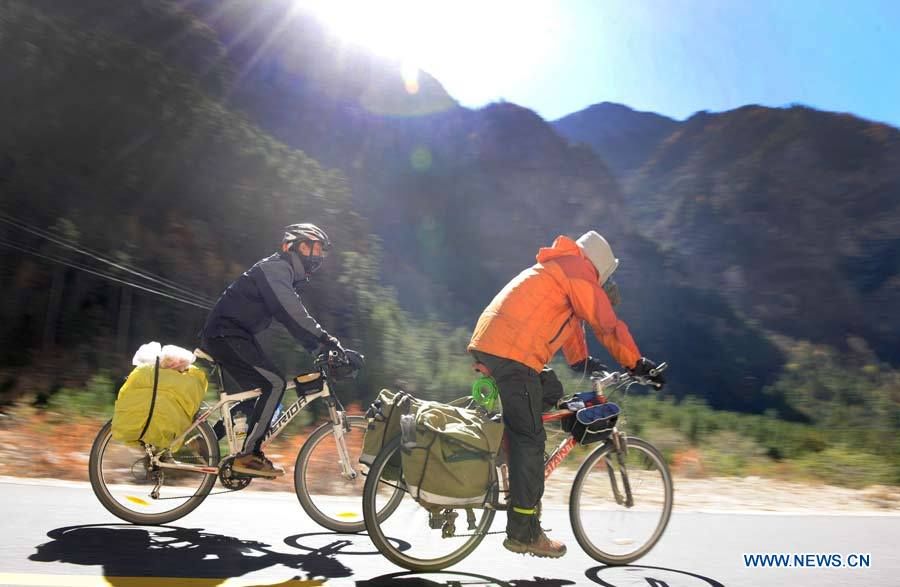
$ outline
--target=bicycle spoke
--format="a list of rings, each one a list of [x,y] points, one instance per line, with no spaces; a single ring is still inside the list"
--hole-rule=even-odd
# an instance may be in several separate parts
[[[654,449],[639,439],[629,439],[627,456],[619,463],[618,455],[597,455],[588,458],[576,478],[570,506],[570,516],[577,539],[588,554],[598,560],[612,564],[621,564],[635,559],[647,552],[659,538],[668,521],[672,503],[671,480],[664,462]]]
[[[135,523],[164,523],[183,516],[207,495],[215,481],[215,475],[156,466],[145,448],[137,444],[120,442],[112,438],[108,424],[100,433],[92,450],[91,461],[91,482],[95,492],[103,504],[115,515]],[[162,453],[159,458],[163,464],[178,464],[215,466],[217,459],[217,447],[213,447],[214,437],[209,430],[208,437],[198,433],[194,435],[174,454]]]
[[[402,466],[399,461],[399,437],[386,446],[375,461],[367,479],[363,502],[369,536],[384,555],[397,564],[411,570],[428,571],[444,568],[464,558],[478,545],[487,533],[494,516],[493,510],[473,508],[472,515],[463,507],[454,508],[426,507],[419,503],[406,491],[402,491],[402,499],[394,512],[388,517],[376,520],[373,512],[382,510],[398,484],[404,487]]]

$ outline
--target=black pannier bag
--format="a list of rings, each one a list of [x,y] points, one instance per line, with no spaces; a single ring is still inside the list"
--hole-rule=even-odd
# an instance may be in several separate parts
[[[584,408],[576,412],[571,432],[574,438],[581,444],[585,445],[603,441],[609,438],[617,421],[620,411],[619,405],[611,402],[605,403]]]

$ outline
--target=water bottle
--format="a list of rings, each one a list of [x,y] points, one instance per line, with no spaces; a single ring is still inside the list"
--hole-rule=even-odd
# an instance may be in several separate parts
[[[248,431],[247,417],[242,413],[238,413],[234,420],[234,431],[238,447],[242,447],[246,438]]]
[[[283,405],[279,403],[275,410],[274,414],[271,421],[270,426],[274,424],[278,419],[283,412]]]

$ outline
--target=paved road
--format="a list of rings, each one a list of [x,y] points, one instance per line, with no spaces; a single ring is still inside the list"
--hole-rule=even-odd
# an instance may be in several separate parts
[[[580,585],[663,587],[744,586],[900,586],[900,516],[831,516],[692,513],[676,511],[661,543],[634,567],[605,568],[582,553],[572,535],[565,510],[548,508],[544,523],[571,547],[565,558],[553,561],[522,557],[503,550],[500,536],[489,536],[475,553],[447,573],[420,575],[406,574],[377,554],[365,536],[332,535],[315,525],[302,511],[293,495],[247,492],[212,496],[191,515],[166,528],[146,528],[121,524],[98,504],[87,484],[0,481],[3,532],[0,541],[0,584],[80,587],[86,585],[136,586],[331,585],[423,587],[484,586],[518,587]],[[743,553],[869,553],[870,568],[797,568],[765,569],[744,567]],[[502,527],[502,515],[498,515],[494,529]]]

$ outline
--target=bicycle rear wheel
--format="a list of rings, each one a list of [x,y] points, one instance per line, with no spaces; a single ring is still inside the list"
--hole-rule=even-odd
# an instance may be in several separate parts
[[[215,484],[217,474],[152,468],[145,450],[138,445],[126,444],[112,438],[110,421],[102,427],[93,443],[89,461],[89,477],[93,491],[104,507],[114,515],[128,522],[145,525],[157,525],[169,523],[186,515],[202,503]],[[187,438],[183,447],[167,458],[181,463],[216,467],[219,460],[219,448],[214,432],[204,421]],[[159,495],[155,498],[150,494],[160,480]]]
[[[362,416],[347,416],[350,430],[343,430],[343,436],[351,466],[357,476],[351,479],[344,474],[340,460],[337,441],[331,422],[326,422],[311,433],[298,455],[294,470],[295,490],[301,505],[308,515],[320,525],[335,532],[352,533],[365,531],[365,526],[361,506],[362,496],[365,479],[363,473],[366,467],[359,462],[368,421]],[[394,489],[392,498],[384,500],[379,513],[381,517],[390,516],[403,498],[402,490]]]
[[[432,513],[415,501],[405,488],[402,466],[400,459],[400,436],[386,444],[374,461],[366,479],[363,495],[363,511],[366,529],[370,538],[380,552],[393,563],[412,571],[429,572],[441,570],[463,560],[478,546],[488,532],[496,512],[492,509],[473,509],[474,519],[474,528],[470,530],[467,522],[468,512],[465,508],[445,509]],[[397,488],[404,489],[401,493],[402,499],[391,516],[386,517],[375,514],[384,510],[384,503],[392,498]],[[496,503],[497,491],[496,484],[488,498],[489,503]],[[451,525],[455,530],[451,535],[447,535]]]
[[[611,444],[605,444],[590,454],[578,470],[570,495],[570,519],[576,539],[585,552],[597,561],[611,565],[628,564],[648,553],[661,537],[670,518],[673,502],[673,487],[670,473],[663,457],[651,444],[638,438],[628,437],[624,462],[633,502],[630,506],[625,503],[626,498],[625,483],[615,450]]]

